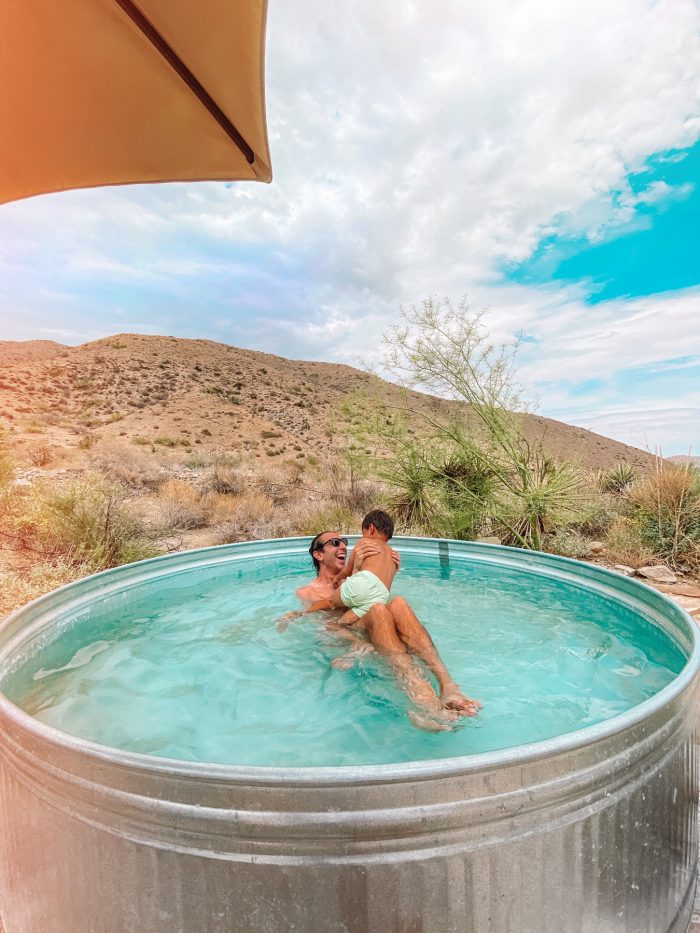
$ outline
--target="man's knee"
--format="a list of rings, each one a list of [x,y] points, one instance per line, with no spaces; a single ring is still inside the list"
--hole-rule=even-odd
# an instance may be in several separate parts
[[[386,629],[388,627],[394,628],[394,619],[385,605],[377,604],[368,611],[365,617],[365,623],[368,628]]]
[[[420,627],[420,624],[411,607],[403,597],[398,596],[393,599],[389,605],[391,616],[396,628],[400,633],[403,631],[410,631]]]
[[[373,644],[393,650],[402,650],[402,643],[397,631],[394,619],[386,606],[379,604],[370,609],[365,618],[365,628]]]

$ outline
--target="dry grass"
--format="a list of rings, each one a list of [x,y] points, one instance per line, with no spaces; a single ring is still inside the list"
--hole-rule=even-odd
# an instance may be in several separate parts
[[[234,466],[223,463],[215,463],[205,474],[200,482],[203,491],[221,495],[239,495],[245,490],[245,482],[238,469]]]
[[[174,530],[189,530],[205,527],[209,522],[209,504],[199,491],[185,481],[175,479],[171,479],[164,482],[159,490],[157,505],[157,517],[156,522],[162,532],[167,533]]]
[[[243,540],[272,537],[276,536],[274,533],[282,516],[272,499],[264,493],[256,491],[250,491],[233,498],[228,510],[228,517],[219,524],[215,529],[218,542],[223,544]]]
[[[680,467],[658,459],[655,470],[630,489],[629,501],[643,538],[654,551],[672,562],[685,561],[700,564],[700,473],[688,463]]]
[[[649,545],[644,543],[641,534],[639,525],[629,518],[619,515],[613,522],[605,536],[606,558],[610,563],[622,564],[637,569],[656,561],[657,556]]]
[[[117,441],[103,441],[92,451],[89,459],[92,467],[108,479],[133,489],[155,488],[161,483],[162,476],[154,460],[140,449]]]
[[[0,617],[60,586],[77,580],[87,575],[92,571],[92,567],[62,558],[51,560],[34,561],[26,566],[4,571],[0,576]]]

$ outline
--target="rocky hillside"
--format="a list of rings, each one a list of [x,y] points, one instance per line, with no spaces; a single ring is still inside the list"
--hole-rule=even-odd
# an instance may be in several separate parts
[[[0,342],[0,424],[8,428],[19,456],[36,450],[38,440],[70,458],[103,439],[122,440],[164,453],[188,450],[240,452],[254,458],[296,459],[342,449],[346,443],[340,411],[342,404],[362,390],[371,398],[400,403],[400,389],[376,377],[344,365],[297,361],[209,341],[127,334],[111,337],[72,348],[46,341]],[[625,461],[643,470],[652,460],[646,453],[591,432],[539,416],[524,416],[528,437],[542,439],[547,452],[598,470]],[[452,403],[411,392],[409,404],[417,410],[446,410]]]

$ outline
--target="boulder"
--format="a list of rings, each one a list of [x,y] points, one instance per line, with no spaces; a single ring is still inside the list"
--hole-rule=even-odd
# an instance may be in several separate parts
[[[640,568],[636,571],[638,575],[653,582],[669,584],[677,582],[677,576],[664,565],[655,565]]]
[[[487,544],[500,545],[501,543],[500,539],[495,536],[487,536],[478,538],[476,543],[482,543]]]
[[[592,541],[589,546],[589,552],[593,555],[600,555],[604,553],[605,547],[603,543],[599,541]]]
[[[614,570],[624,575],[629,576],[633,576],[635,572],[634,568],[628,566],[626,565],[618,564],[614,566]]]

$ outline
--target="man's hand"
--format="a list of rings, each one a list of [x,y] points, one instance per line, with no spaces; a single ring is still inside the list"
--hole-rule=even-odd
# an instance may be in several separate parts
[[[354,556],[354,563],[353,572],[361,570],[364,560],[368,557],[375,556],[381,552],[380,546],[366,539],[360,539],[356,545],[353,552]]]
[[[401,560],[400,554],[392,548],[390,548],[392,561],[393,561],[396,567],[397,573],[400,569]]]
[[[304,610],[295,610],[284,614],[277,620],[276,627],[277,631],[281,633],[284,632],[292,621],[304,615]]]

